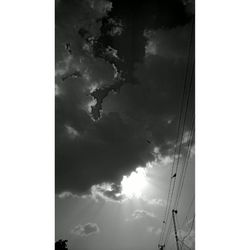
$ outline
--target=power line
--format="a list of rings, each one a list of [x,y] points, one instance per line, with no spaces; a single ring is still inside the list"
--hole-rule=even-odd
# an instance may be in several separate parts
[[[194,224],[195,219],[195,215],[194,215],[192,220],[192,224],[188,233],[186,233],[188,234],[184,236],[181,242],[182,244],[181,248],[182,250],[183,244],[186,244],[184,242],[187,237],[191,234]]]
[[[188,216],[190,212],[195,199],[195,194],[193,194],[193,197],[188,208],[187,212],[182,224],[182,228],[183,228],[188,219]]]
[[[188,58],[186,66],[186,70],[184,82],[184,87],[181,100],[180,111],[178,122],[178,127],[176,140],[174,154],[174,158],[171,170],[170,181],[170,182],[167,199],[167,203],[164,215],[164,218],[162,226],[162,231],[159,242],[160,243],[162,242],[168,225],[169,217],[172,201],[174,189],[176,181],[176,178],[172,178],[174,172],[176,160],[176,152],[178,148],[178,143],[180,137],[182,141],[187,114],[187,110],[190,96],[191,88],[190,90],[191,84],[191,82],[189,87],[187,101],[186,106],[186,110],[184,111],[185,115],[183,123],[182,133],[181,134],[181,138],[180,135],[180,131],[182,122],[183,110],[183,106],[185,98],[185,95],[188,84],[189,70],[189,66],[191,62],[191,55],[192,42],[193,32],[194,20],[193,20],[191,28],[191,32],[188,51]],[[175,176],[176,176],[178,170],[180,155],[180,146],[179,149],[176,167]],[[169,228],[167,234],[167,236],[165,241],[165,243],[169,236],[171,226],[169,222]],[[191,74],[191,78],[192,80],[192,76]],[[172,182],[173,180],[173,184],[172,186]]]
[[[193,65],[192,72],[189,87],[188,94],[186,102],[186,109],[185,109],[183,125],[182,127],[181,138],[180,142],[184,141],[183,140],[184,133],[186,120],[187,117],[187,113],[189,104],[191,89],[192,85],[192,81],[194,70],[194,63]],[[181,142],[178,149],[178,155],[176,167],[175,173],[177,174],[179,166],[180,157],[181,153],[182,144]],[[172,200],[174,192],[175,185],[176,181],[176,179],[175,177],[173,184],[173,186],[170,198],[170,205],[172,204]],[[169,230],[167,231],[166,240],[165,238],[166,246],[170,233],[170,227]]]
[[[182,243],[181,250],[182,250],[183,246],[183,245],[187,248],[191,250],[193,250],[183,242]]]
[[[194,134],[194,117],[193,115],[192,125],[191,129],[189,133],[189,138],[188,147],[185,159],[183,164],[183,168],[181,174],[180,180],[178,188],[177,195],[175,203],[174,208],[177,209],[178,205],[182,190],[184,183],[185,178],[188,165],[191,151],[193,138]]]
[[[190,94],[191,94],[192,82],[194,70],[194,65],[193,63],[191,77],[189,86],[188,95],[186,101],[186,108],[184,112],[185,112],[184,116],[184,120],[183,123],[181,136],[180,141],[181,142],[183,141],[183,138],[185,126],[187,115],[188,108],[189,104]],[[178,152],[178,156],[177,161],[175,173],[177,173],[179,165],[180,155],[182,143],[181,143],[180,143]],[[174,179],[173,187],[171,191],[172,191],[171,194],[170,199],[169,206],[171,206],[174,190],[175,185],[176,181],[176,179]],[[165,242],[166,242],[169,236],[170,230],[170,228],[167,233],[167,236]],[[188,72],[186,72],[186,80],[187,80],[188,74]],[[185,85],[187,85],[187,81],[185,83]],[[168,214],[169,216],[169,212],[168,210]],[[173,167],[174,169],[174,164]],[[168,219],[168,216],[167,217]]]
[[[171,203],[172,197],[170,200],[170,195],[172,187],[172,184],[173,178],[171,178],[173,176],[173,172],[176,159],[175,157],[178,143],[180,131],[182,116],[183,109],[183,105],[186,89],[187,85],[188,71],[190,60],[190,56],[192,44],[192,38],[193,32],[194,20],[193,20],[191,28],[191,33],[189,42],[188,53],[188,58],[186,66],[186,71],[184,81],[184,87],[181,100],[180,110],[178,122],[177,136],[176,138],[174,154],[174,159],[171,170],[170,180],[169,182],[170,182],[167,199],[166,209],[165,209],[163,222],[162,227],[162,231],[160,237],[158,246],[159,245],[161,245],[163,238],[165,234],[166,229],[169,216],[169,214]],[[174,178],[174,182],[175,184],[175,180]]]

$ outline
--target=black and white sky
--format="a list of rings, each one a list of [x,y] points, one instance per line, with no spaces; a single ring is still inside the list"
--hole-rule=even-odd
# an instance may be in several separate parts
[[[194,112],[194,76],[193,72],[194,52],[194,2],[177,0],[146,0],[142,1],[104,0],[56,0],[55,27],[55,115],[56,125],[55,129],[56,143],[55,147],[56,209],[56,239],[67,239],[70,250],[92,249],[113,250],[156,249],[161,234],[162,220],[166,204],[172,165],[177,156],[176,148],[180,147],[180,174],[184,163],[185,156],[190,148],[190,154],[178,210],[179,230],[180,238],[190,233],[184,242],[194,250],[194,228],[189,232],[194,213],[194,140],[191,134]],[[176,142],[178,132],[180,111],[183,106],[186,112],[182,141]],[[174,235],[170,234],[169,249],[175,249]],[[189,97],[187,87],[185,92],[185,80],[190,82]],[[181,175],[176,174],[177,187],[181,180]]]

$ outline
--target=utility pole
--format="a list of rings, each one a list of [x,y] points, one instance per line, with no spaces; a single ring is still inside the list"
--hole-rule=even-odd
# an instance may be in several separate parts
[[[174,210],[172,210],[173,222],[174,226],[175,236],[177,248],[177,250],[179,250],[179,246],[178,239],[177,231],[176,227],[175,214],[177,214],[177,210],[172,209]]]

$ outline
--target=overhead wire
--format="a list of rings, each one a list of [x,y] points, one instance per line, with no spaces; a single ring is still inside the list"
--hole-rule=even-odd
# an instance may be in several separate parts
[[[179,139],[179,137],[181,126],[182,117],[183,107],[183,103],[185,98],[186,84],[184,84],[184,89],[182,94],[181,103],[180,107],[181,107],[180,113],[178,121],[177,137],[176,137],[174,154],[174,158],[171,170],[171,173],[169,177],[170,179],[170,183],[168,193],[166,211],[165,209],[163,224],[164,230],[163,228],[160,240],[161,242],[163,235],[164,237],[165,230],[167,225],[169,214],[171,201],[170,203],[169,201],[172,188],[172,184],[174,179],[172,177],[174,173],[174,168],[176,160],[175,154],[176,156],[177,147]],[[185,78],[186,80],[186,75]]]
[[[176,156],[175,158],[178,143],[181,125],[182,115],[183,109],[183,105],[186,89],[187,85],[188,71],[190,61],[190,57],[192,42],[193,29],[194,23],[194,19],[191,26],[191,32],[188,50],[188,58],[186,66],[186,71],[184,81],[184,88],[182,94],[180,109],[180,111],[178,121],[177,137],[176,138],[174,154],[174,158],[171,170],[171,174],[170,176],[168,193],[167,200],[166,208],[164,212],[164,218],[163,220],[161,233],[158,245],[159,245],[162,243],[165,233],[168,221],[170,208],[171,206],[170,197],[172,186],[173,179],[172,177],[174,172],[174,168],[176,160]],[[174,184],[175,182],[175,177],[174,179]]]
[[[192,248],[188,246],[183,242],[183,243],[180,250],[182,250],[183,246],[183,245],[187,248],[191,250],[192,250]]]
[[[189,88],[188,95],[186,103],[186,108],[184,117],[184,121],[183,124],[181,137],[180,141],[181,143],[183,139],[183,135],[185,126],[186,118],[188,107],[191,90],[192,84],[192,80],[194,72],[194,63],[193,63],[191,76]],[[172,200],[175,186],[176,181],[176,177],[173,182],[173,187],[172,187],[170,199],[169,203],[169,207],[171,207]],[[181,149],[181,145],[180,143],[179,149],[177,161],[175,173],[177,173],[179,165],[180,155]],[[167,245],[168,240],[170,235],[171,229],[171,227],[169,226],[164,243],[164,245]],[[192,24],[192,27],[190,39],[190,44],[191,46],[192,44],[192,39],[193,27],[194,21]],[[187,85],[188,73],[188,69],[186,72],[185,81],[185,85]],[[170,211],[170,209],[168,209],[168,211],[167,218],[168,218]],[[191,51],[191,47],[190,45],[190,49],[189,53],[189,55]],[[189,66],[188,64],[187,67]],[[174,168],[174,165],[173,166]]]
[[[183,187],[186,174],[188,165],[189,164],[189,160],[192,147],[192,145],[194,134],[194,115],[192,121],[192,126],[190,131],[189,132],[189,138],[188,147],[185,159],[183,164],[183,168],[181,174],[180,180],[177,192],[176,200],[174,206],[175,209],[177,210],[178,205],[182,192]]]
[[[192,81],[194,70],[194,64],[193,64],[191,76],[190,82],[187,99],[186,100],[186,107],[184,113],[184,118],[181,135],[181,139],[180,142],[184,141],[183,140],[184,133],[186,120],[187,116],[187,114],[190,98],[191,91],[192,85]],[[181,157],[181,152],[182,144],[181,142],[178,148],[178,154],[177,161],[175,169],[175,173],[177,174],[179,166],[180,159]],[[172,203],[172,202],[174,191],[175,186],[176,182],[176,177],[173,182],[173,187],[171,191],[170,202],[170,206]],[[168,240],[170,233],[171,230],[169,226],[169,229],[168,229],[165,241],[165,245],[167,245]]]
[[[194,134],[194,117],[193,115],[192,127],[189,133],[189,138],[188,149],[183,166],[182,176],[181,177],[180,184],[178,188],[177,195],[174,207],[177,211],[177,209],[182,192],[182,190],[184,183],[186,173],[192,147],[192,145]],[[190,212],[193,202],[194,204],[194,199],[195,195],[193,195],[193,197],[188,209],[186,217],[187,218]],[[182,243],[181,248],[182,250],[183,244],[187,247],[189,248],[184,242],[185,239],[190,233],[182,239],[180,239],[181,244]],[[193,226],[192,225],[190,232],[191,232]],[[185,223],[185,219],[184,218],[184,222],[182,222]],[[182,226],[183,228],[184,224]]]
[[[195,218],[195,214],[193,217],[191,226],[188,233],[185,235],[181,241],[182,244],[181,249],[182,249],[183,244],[186,244],[184,242],[187,237],[191,234],[194,224]]]
[[[189,214],[194,203],[195,198],[195,194],[193,194],[193,197],[188,208],[186,215],[184,218],[183,222],[181,227],[183,228],[188,219]]]
[[[189,134],[193,136],[190,136],[189,147],[188,145],[188,150],[184,164],[184,171],[183,178],[181,184],[180,189],[177,190],[180,190],[180,194],[182,189],[185,177],[185,175],[188,163],[188,160],[190,156],[192,141],[194,133],[194,120],[193,122],[191,132]],[[188,234],[182,239],[182,236],[179,230],[179,235],[181,247],[181,250],[184,244],[187,248],[191,249],[191,248],[187,246],[184,242],[185,239],[189,236],[191,232],[193,227],[193,222],[190,230]],[[194,201],[194,194],[193,197],[187,213],[187,216],[189,213],[191,208]],[[176,221],[179,229],[181,229],[180,224],[178,218],[179,217],[176,217]],[[178,205],[178,201],[174,204],[177,204],[175,207],[179,206]],[[178,200],[180,197],[180,195],[179,194]],[[171,232],[171,227],[170,230]]]

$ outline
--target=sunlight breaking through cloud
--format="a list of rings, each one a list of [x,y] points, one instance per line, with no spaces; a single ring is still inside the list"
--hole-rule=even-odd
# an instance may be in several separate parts
[[[142,196],[143,189],[144,189],[147,184],[146,173],[146,169],[141,167],[139,167],[128,176],[123,176],[123,178],[121,182],[122,189],[121,193],[127,197],[131,198],[134,197],[138,198]]]

